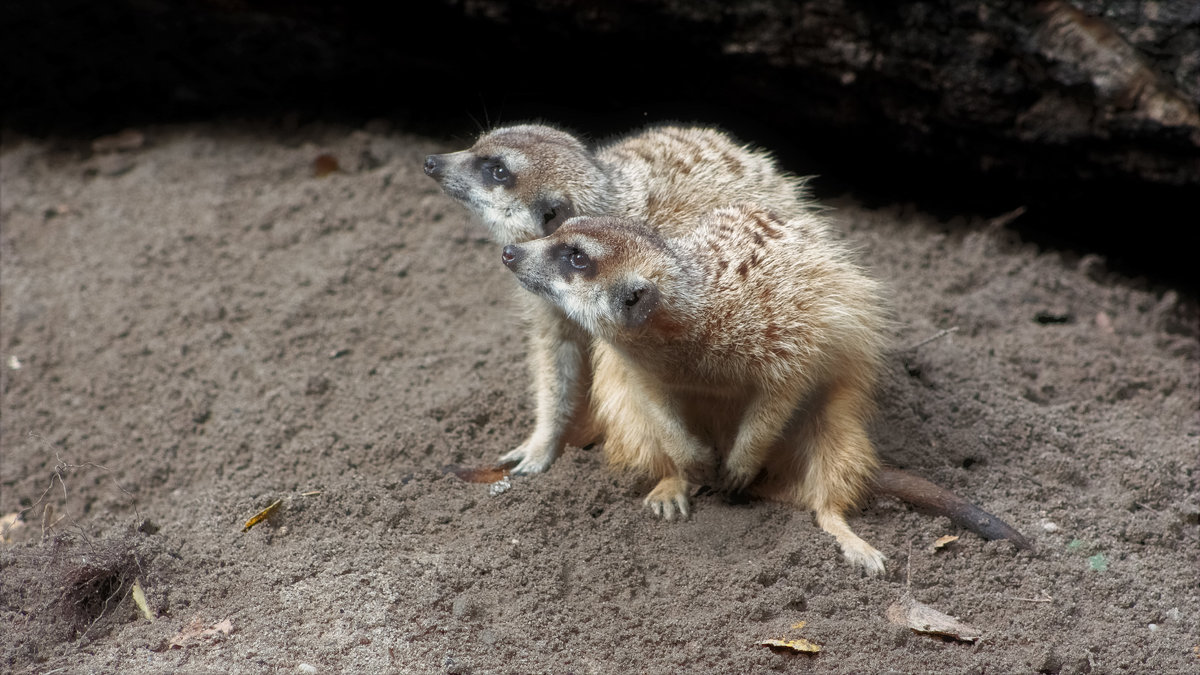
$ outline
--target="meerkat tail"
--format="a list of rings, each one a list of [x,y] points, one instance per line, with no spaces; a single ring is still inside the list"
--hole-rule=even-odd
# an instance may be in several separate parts
[[[894,498],[913,506],[923,513],[947,517],[953,522],[974,532],[988,540],[1008,539],[1021,549],[1030,550],[1034,548],[1032,542],[1001,519],[983,510],[952,492],[925,479],[899,469],[884,467],[876,475],[874,489],[875,494]]]

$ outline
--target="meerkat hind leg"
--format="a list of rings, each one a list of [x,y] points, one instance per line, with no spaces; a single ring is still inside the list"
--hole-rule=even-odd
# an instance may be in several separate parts
[[[804,475],[795,495],[797,502],[807,506],[815,512],[817,525],[836,538],[847,561],[861,567],[871,575],[883,574],[885,556],[852,531],[846,522],[844,515],[864,493],[878,467],[878,460],[866,433],[863,421],[868,399],[864,387],[842,386],[830,392],[823,407],[805,427],[805,438],[802,444],[807,454]]]
[[[887,558],[880,552],[852,531],[845,519],[844,515],[833,510],[820,509],[816,513],[816,520],[819,527],[836,538],[847,561],[862,568],[871,576],[881,575],[885,571],[884,562]]]

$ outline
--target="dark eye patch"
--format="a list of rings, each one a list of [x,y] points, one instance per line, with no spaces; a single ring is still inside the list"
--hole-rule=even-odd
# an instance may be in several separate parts
[[[575,215],[574,209],[571,203],[564,199],[544,199],[539,200],[532,205],[533,213],[541,217],[542,221],[542,231],[544,235],[552,234],[567,220]]]
[[[658,288],[650,283],[645,281],[625,289],[622,298],[623,310],[626,326],[630,328],[636,328],[645,324],[658,307],[660,298]]]

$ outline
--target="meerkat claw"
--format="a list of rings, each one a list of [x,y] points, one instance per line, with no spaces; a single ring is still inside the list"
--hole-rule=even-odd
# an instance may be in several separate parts
[[[553,453],[539,452],[531,452],[522,446],[500,456],[499,460],[501,464],[517,463],[510,472],[517,475],[524,475],[545,472],[553,462],[555,457]]]
[[[679,511],[681,520],[687,520],[690,516],[688,502],[687,498],[683,496],[676,496],[674,501],[676,509]]]
[[[669,522],[675,520],[677,514],[680,520],[687,520],[690,516],[686,499],[678,497],[664,501],[653,501],[648,497],[644,503],[656,517]]]
[[[860,550],[848,548],[843,548],[843,553],[846,560],[851,564],[860,568],[865,571],[867,575],[872,577],[881,576],[885,571],[885,566],[886,556],[869,546],[866,546],[867,550]]]
[[[727,491],[735,494],[745,492],[758,476],[758,472],[750,473],[739,471],[731,471],[727,466],[722,473],[722,483]]]

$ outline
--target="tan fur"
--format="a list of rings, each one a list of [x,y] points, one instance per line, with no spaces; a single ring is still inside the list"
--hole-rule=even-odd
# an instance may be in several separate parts
[[[612,218],[575,218],[546,238],[506,248],[504,259],[525,287],[554,303],[564,314],[608,347],[595,349],[594,413],[606,432],[605,450],[616,465],[645,472],[660,481],[648,501],[663,516],[686,515],[689,484],[719,468],[727,486],[814,510],[819,525],[837,538],[847,559],[873,573],[883,572],[883,556],[851,531],[843,516],[868,490],[879,463],[865,430],[873,409],[873,392],[884,347],[885,320],[878,285],[863,273],[817,215],[806,212],[786,220],[759,206],[741,204],[716,210],[664,237],[666,230]]]
[[[615,216],[641,222],[668,235],[681,234],[698,222],[700,215],[740,200],[751,200],[782,213],[797,214],[807,209],[802,180],[779,170],[770,154],[741,145],[719,131],[706,128],[665,126],[652,128],[591,151],[577,137],[545,125],[520,125],[487,132],[469,150],[426,158],[426,171],[450,195],[476,214],[499,244],[514,244],[545,236],[572,215]],[[612,407],[621,405],[623,372],[608,372],[607,368],[622,368],[618,361],[604,355],[605,345],[596,347],[553,305],[536,298],[526,303],[530,317],[530,362],[535,402],[535,425],[530,437],[500,460],[516,463],[515,473],[534,473],[547,469],[568,442],[581,445],[598,439],[601,430],[589,416],[589,398],[613,398]],[[614,463],[655,467],[671,461],[666,457],[635,456],[627,458],[616,452]],[[660,501],[658,489],[648,503],[657,514],[671,516],[678,509],[672,496]]]

